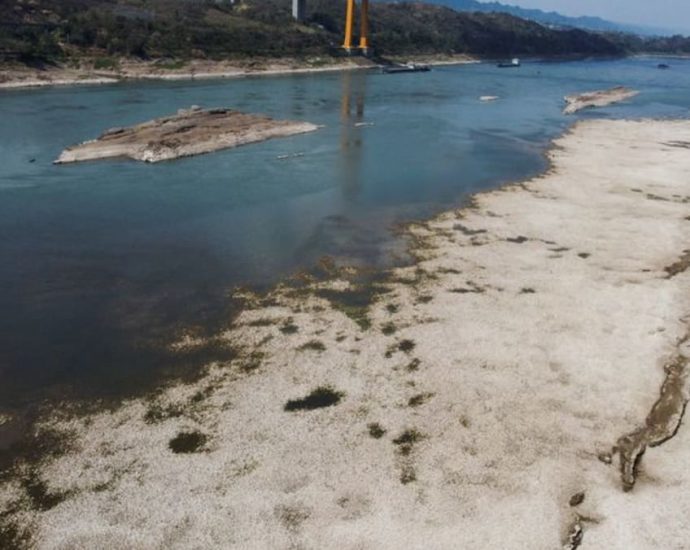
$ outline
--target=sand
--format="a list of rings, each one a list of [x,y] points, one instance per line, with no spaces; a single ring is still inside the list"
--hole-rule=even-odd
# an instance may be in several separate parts
[[[270,139],[315,131],[319,126],[310,123],[293,121],[275,120],[263,115],[246,114],[230,109],[220,108],[204,110],[197,106],[187,109],[181,109],[174,115],[160,118],[133,126],[108,130],[98,138],[67,148],[61,154],[54,164],[63,164],[111,158],[125,157],[135,160],[153,163],[213,152]]]
[[[664,368],[686,364],[690,284],[685,251],[690,241],[690,121],[586,121],[555,142],[549,173],[527,182],[477,196],[473,205],[409,227],[416,264],[391,271],[367,313],[330,299],[353,285],[345,272],[305,288],[279,287],[265,298],[245,294],[248,309],[217,339],[235,347],[240,355],[230,363],[210,365],[200,382],[172,385],[150,398],[127,401],[119,409],[80,417],[55,409],[39,426],[43,433],[62,434],[66,450],[35,464],[26,464],[0,486],[3,525],[41,549],[153,548],[524,549],[686,549],[690,508],[690,433],[682,425],[675,436],[644,453],[632,490],[625,492],[614,447],[619,438],[645,425],[667,377]],[[191,336],[178,345],[197,345]]]

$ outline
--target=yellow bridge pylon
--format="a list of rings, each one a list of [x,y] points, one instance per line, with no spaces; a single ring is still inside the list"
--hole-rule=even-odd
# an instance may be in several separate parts
[[[356,5],[356,0],[347,0],[345,34],[343,48],[349,53],[353,53],[356,48],[353,44],[353,34]],[[368,12],[369,0],[361,0],[360,23],[360,33],[358,49],[366,56],[369,52],[369,39],[368,41],[369,29]]]

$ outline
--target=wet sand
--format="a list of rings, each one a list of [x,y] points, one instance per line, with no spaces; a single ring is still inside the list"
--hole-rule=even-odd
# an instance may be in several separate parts
[[[690,121],[590,121],[579,124],[552,147],[550,172],[533,180],[477,196],[471,206],[408,228],[416,263],[363,283],[355,272],[322,266],[331,276],[278,287],[269,296],[244,295],[248,309],[216,340],[238,350],[236,360],[212,364],[199,382],[173,385],[146,399],[131,400],[118,409],[82,417],[55,409],[38,428],[41,437],[62,442],[52,456],[19,466],[0,485],[0,530],[6,541],[23,539],[40,548],[372,548],[683,548],[688,538],[690,434],[676,424],[685,402],[690,275],[686,258],[690,233]],[[631,490],[616,451],[620,439],[643,428],[651,447],[636,466]],[[182,348],[203,344],[190,336],[179,343]],[[654,438],[673,428],[663,442]]]

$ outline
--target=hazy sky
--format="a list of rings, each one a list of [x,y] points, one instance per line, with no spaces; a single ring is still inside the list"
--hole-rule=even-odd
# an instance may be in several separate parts
[[[557,11],[565,15],[596,15],[613,21],[674,29],[680,29],[690,33],[690,0],[503,0],[503,3],[541,9],[548,11]]]

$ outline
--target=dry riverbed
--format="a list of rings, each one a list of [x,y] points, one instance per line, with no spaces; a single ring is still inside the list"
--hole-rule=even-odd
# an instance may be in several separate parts
[[[38,441],[58,442],[42,460],[18,464],[0,485],[0,542],[20,542],[40,548],[333,548],[346,549],[499,548],[510,549],[599,548],[678,549],[687,547],[690,504],[690,433],[678,425],[687,396],[686,377],[690,266],[690,121],[592,121],[580,123],[551,150],[552,168],[543,177],[477,196],[473,206],[409,228],[416,264],[364,281],[358,273],[324,264],[328,276],[280,286],[267,296],[244,295],[248,308],[217,341],[237,350],[236,360],[210,365],[199,382],[173,385],[146,399],[130,400],[118,409],[81,417],[55,409],[37,428]],[[653,447],[630,469],[631,442]],[[201,345],[191,334],[179,346]]]
[[[197,155],[271,139],[315,131],[319,126],[306,122],[275,120],[266,116],[243,113],[229,109],[219,108],[206,110],[194,105],[191,109],[181,109],[174,115],[157,119],[127,128],[116,128],[107,131],[97,139],[88,141],[65,149],[54,163],[62,164],[110,158],[126,157],[136,160],[152,163]]]

